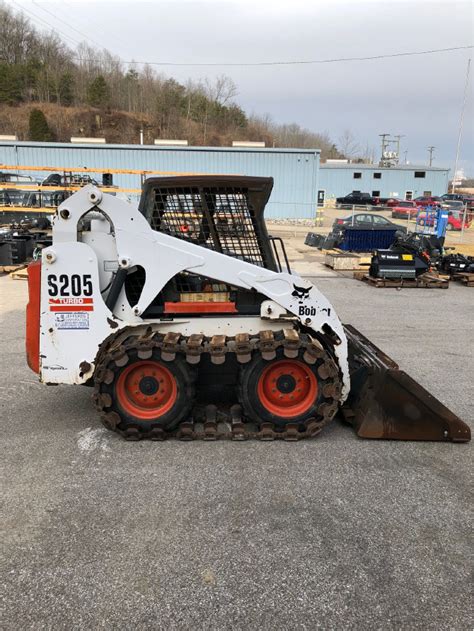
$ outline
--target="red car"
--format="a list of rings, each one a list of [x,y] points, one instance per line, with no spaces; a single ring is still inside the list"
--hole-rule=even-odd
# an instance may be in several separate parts
[[[424,207],[431,206],[436,207],[440,206],[443,202],[443,198],[436,196],[421,196],[414,199],[415,203],[419,206]]]
[[[463,214],[462,212],[454,211],[448,211],[448,222],[446,228],[449,232],[455,230],[460,231],[462,230]],[[420,213],[418,220],[418,224],[422,226],[426,224],[428,226],[434,226],[434,216],[427,213]],[[464,227],[465,229],[469,229],[471,225],[472,219],[472,214],[466,214],[466,219]]]
[[[400,201],[399,199],[397,205],[393,206],[391,213],[392,218],[396,218],[405,219],[409,218],[411,219],[416,218],[418,211],[418,207],[414,201]]]

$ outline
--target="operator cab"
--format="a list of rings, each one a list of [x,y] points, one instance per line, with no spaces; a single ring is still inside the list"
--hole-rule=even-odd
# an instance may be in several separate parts
[[[283,241],[268,235],[264,219],[264,211],[273,187],[273,178],[263,177],[201,175],[195,176],[160,177],[150,178],[145,181],[138,209],[145,217],[153,230],[169,235],[276,272],[282,271],[282,260],[285,265],[285,271],[290,271]],[[200,275],[184,271],[172,279],[155,299],[148,309],[145,317],[156,317],[161,314],[208,314],[233,313],[244,315],[259,314],[261,303],[265,298],[253,290],[246,290],[230,286]],[[139,268],[134,272],[129,274],[125,284],[127,296],[131,304],[135,304],[141,292],[145,278],[143,270]]]

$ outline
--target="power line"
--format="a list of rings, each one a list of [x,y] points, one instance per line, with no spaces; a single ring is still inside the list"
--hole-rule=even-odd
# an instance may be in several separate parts
[[[470,49],[474,48],[473,44],[472,45],[462,46],[423,50],[421,51],[408,51],[369,56],[363,56],[332,58],[313,60],[273,61],[251,62],[176,62],[138,61],[134,60],[130,61],[121,61],[127,64],[136,64],[160,66],[187,67],[248,67],[271,66],[310,65],[358,61],[370,61],[383,59],[416,56]],[[80,43],[49,23],[47,21],[18,4],[15,0],[9,0],[14,4],[31,15],[45,24],[50,28],[59,32],[68,40],[70,40],[79,45]],[[33,1],[34,5],[48,13],[79,34],[99,46],[102,46],[77,29],[71,26],[46,9],[37,4]],[[100,62],[103,60],[97,59],[89,59],[90,62]],[[82,61],[78,56],[71,59]]]
[[[74,31],[91,43],[102,48],[102,45],[97,42],[90,37],[86,35],[82,32],[65,21],[58,16],[47,9],[43,7],[34,0],[32,0],[33,4],[39,9],[47,13],[66,26],[70,29]]]
[[[76,14],[72,14],[71,11],[76,9],[77,5],[70,4],[64,0],[57,4],[61,7],[61,11],[67,10],[68,17],[73,18],[74,22],[82,25],[82,27],[86,27],[89,31],[91,25],[83,20],[78,18]],[[123,43],[118,40],[116,36],[113,36],[113,41],[120,47]],[[98,45],[103,49],[103,44]],[[55,10],[57,10],[58,6],[55,6]],[[99,28],[101,23],[98,23]],[[95,42],[91,37],[90,39]],[[68,12],[68,8],[70,9]],[[110,40],[110,36],[108,39]],[[94,25],[97,26],[97,24]]]
[[[130,64],[143,64],[159,66],[190,67],[238,67],[261,66],[281,66],[300,65],[323,64],[358,61],[369,61],[382,59],[424,55],[438,53],[472,49],[474,45],[463,46],[417,51],[412,51],[378,55],[361,57],[353,57],[333,58],[314,60],[279,61],[257,62],[168,62],[146,61],[123,61],[123,63]],[[101,61],[99,60],[89,60],[92,61]]]
[[[39,16],[27,9],[18,4],[15,0],[9,0],[19,8],[21,12],[26,12],[32,16],[36,20],[43,22],[48,28],[61,34],[66,40],[71,41],[78,45],[80,44],[80,42],[71,37],[52,25],[48,22]]]

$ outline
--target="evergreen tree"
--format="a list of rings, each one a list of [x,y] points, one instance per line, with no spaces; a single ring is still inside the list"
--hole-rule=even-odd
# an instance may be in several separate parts
[[[110,90],[108,85],[103,76],[99,75],[89,84],[87,92],[87,100],[90,105],[96,107],[105,107],[109,104],[110,100]]]
[[[17,66],[4,63],[0,63],[0,102],[10,104],[10,105],[18,103],[22,100],[22,66]]]
[[[29,121],[29,139],[33,141],[53,141],[54,137],[52,132],[49,127],[44,113],[38,109],[33,109],[30,114]]]
[[[74,100],[74,76],[69,72],[65,72],[67,73],[62,74],[59,81],[59,88],[58,92],[59,100],[61,105],[69,106],[73,104]]]

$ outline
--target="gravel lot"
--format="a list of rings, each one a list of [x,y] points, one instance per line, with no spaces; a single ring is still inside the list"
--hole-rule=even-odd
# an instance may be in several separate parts
[[[474,622],[469,613],[470,548],[468,508],[472,500],[471,445],[362,441],[348,427],[336,421],[317,440],[300,443],[179,443],[128,443],[101,428],[86,387],[42,387],[25,365],[23,333],[27,283],[2,277],[0,281],[1,315],[1,399],[3,500],[2,629],[138,628],[175,629],[471,629]],[[332,301],[343,321],[350,321],[465,420],[473,426],[472,379],[474,372],[472,338],[465,335],[472,318],[473,290],[454,284],[447,290],[378,290],[325,270],[303,254],[305,270]]]

